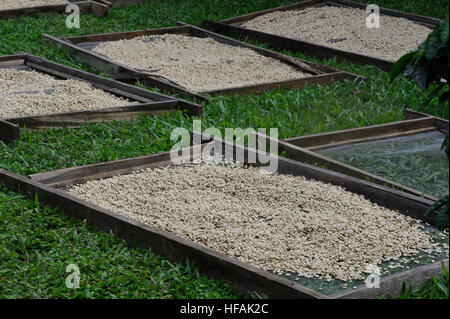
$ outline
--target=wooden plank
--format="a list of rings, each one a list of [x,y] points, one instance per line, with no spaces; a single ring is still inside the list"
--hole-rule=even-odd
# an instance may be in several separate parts
[[[23,53],[14,53],[14,54],[2,56],[0,56],[0,65],[2,65],[6,62],[5,66],[8,66],[8,63],[12,63],[11,61],[17,60],[17,63],[20,64],[24,63],[24,61],[27,57],[27,54]]]
[[[93,110],[79,111],[60,113],[56,113],[45,115],[32,116],[9,119],[6,120],[21,127],[26,127],[30,129],[61,128],[69,127],[70,128],[77,128],[88,123],[96,123],[100,122],[126,119],[130,120],[135,119],[143,115],[155,115],[164,113],[173,110],[179,109],[179,103],[176,101],[167,101],[163,102],[157,102],[134,105],[120,106]]]
[[[339,81],[349,80],[351,81],[355,80],[364,81],[367,79],[365,77],[361,77],[347,72],[337,72],[331,73],[317,75],[295,80],[291,80],[276,82],[264,83],[251,86],[245,86],[202,92],[203,94],[218,95],[248,94],[260,94],[268,90],[279,88],[295,89],[303,87],[307,85],[312,85],[316,84],[323,85],[330,84]]]
[[[428,117],[432,117],[432,116],[425,113],[420,112],[407,108],[404,111],[404,119],[406,120],[422,118]]]
[[[267,145],[271,141],[278,143],[278,153],[286,152],[289,158],[297,161],[317,166],[363,180],[404,192],[433,201],[437,201],[437,198],[414,189],[368,172],[332,159],[328,157],[294,145],[281,140],[276,140],[268,136],[257,133],[252,133],[257,136],[258,140]]]
[[[148,87],[154,87],[162,89],[162,90],[178,94],[182,96],[188,97],[193,99],[197,103],[201,103],[203,102],[210,103],[213,101],[209,98],[201,95],[195,92],[186,89],[173,82],[161,77],[157,77],[146,74],[141,74],[140,76],[134,79],[138,80]]]
[[[101,72],[107,73],[114,79],[135,79],[139,78],[139,74],[132,70],[126,67],[116,63],[111,63],[113,62],[91,51],[80,48],[64,39],[65,38],[60,39],[47,34],[42,34],[41,36],[43,40],[58,49],[64,48],[68,53],[78,58],[82,61],[87,65]]]
[[[0,119],[0,141],[10,142],[11,141],[19,138],[20,134],[20,130],[19,126],[7,121]]]
[[[309,0],[305,1],[299,2],[289,5],[281,6],[247,14],[222,20],[220,22],[228,24],[232,24],[236,23],[250,20],[262,15],[276,11],[286,11],[305,8],[308,7],[326,2],[326,0]]]
[[[434,125],[440,129],[443,132],[447,134],[449,134],[449,122],[450,121],[435,117],[434,120],[435,120]]]
[[[11,56],[0,56],[0,68],[6,68],[12,66],[21,65],[25,63],[25,58],[21,58],[17,57],[11,58]]]
[[[97,179],[101,179],[117,175],[126,174],[130,173],[134,171],[146,168],[164,167],[170,165],[171,161],[170,152],[160,152],[160,153],[138,157],[108,162],[98,163],[63,169],[53,171],[30,175],[30,178],[43,184],[54,187],[61,187],[73,184],[85,183],[90,180]],[[193,150],[192,152],[186,160],[197,158],[203,148],[208,142],[204,141],[199,147],[188,148]]]
[[[360,142],[364,142],[402,136],[435,130],[437,129],[434,125],[435,120],[432,118],[421,118],[405,121],[401,121],[384,124],[376,125],[344,130],[323,133],[284,139],[284,141],[297,146],[311,150],[321,149],[330,147],[346,145]]]
[[[406,108],[404,112],[404,116],[405,120],[422,118],[427,117],[433,117],[434,119],[434,124],[438,129],[447,134],[449,133],[449,121],[441,118],[437,117],[421,112],[420,112]]]
[[[436,130],[436,127],[426,127],[424,128],[397,132],[389,134],[378,135],[377,137],[358,138],[351,140],[346,140],[339,142],[332,143],[321,145],[316,146],[308,147],[309,150],[315,150],[328,148],[333,147],[343,146],[351,144],[362,143],[377,140],[388,139],[400,137],[404,136],[417,134],[430,132]]]
[[[444,260],[444,261],[439,261],[426,265],[414,268],[407,271],[400,272],[389,276],[380,278],[380,288],[368,288],[364,285],[357,286],[356,289],[351,288],[351,289],[331,295],[330,298],[343,299],[365,299],[383,296],[391,297],[393,294],[400,295],[402,291],[403,283],[407,283],[406,287],[409,288],[418,289],[433,277],[438,277],[443,273],[442,268],[442,262],[443,262],[447,270],[449,267],[449,259]]]
[[[99,163],[77,167],[61,169],[49,172],[30,175],[30,179],[52,187],[59,188],[74,184],[81,184],[91,180],[111,177],[117,175],[128,174],[140,169],[157,167],[159,166],[164,167],[170,165],[170,156],[165,152],[147,156],[143,156],[131,159],[127,159],[110,162]],[[154,163],[158,163],[158,166],[154,166]]]
[[[73,44],[79,44],[89,42],[101,42],[122,40],[131,39],[138,37],[155,35],[170,34],[189,34],[190,27],[186,26],[184,27],[179,26],[173,27],[158,28],[146,30],[139,30],[122,32],[108,33],[87,35],[68,37],[62,38]]]
[[[107,16],[112,6],[111,3],[104,0],[96,0],[91,2],[91,10],[93,14],[99,17],[103,17]]]
[[[273,48],[280,50],[290,50],[303,53],[320,58],[336,58],[336,60],[365,65],[374,65],[385,71],[391,70],[394,62],[373,57],[362,54],[354,53],[321,45],[312,42],[286,37],[276,35],[254,30],[246,29],[241,26],[243,23],[261,15],[276,11],[285,11],[303,9],[308,7],[330,5],[365,9],[367,5],[355,2],[344,0],[327,1],[325,0],[311,0],[280,7],[264,10],[216,22],[206,20],[202,21],[202,27],[231,37],[240,38],[245,38],[267,44]],[[380,8],[380,13],[386,15],[405,18],[433,29],[441,20],[437,19],[390,9]]]
[[[0,180],[11,190],[27,194],[33,198],[36,194],[41,202],[60,209],[66,214],[74,218],[85,220],[90,224],[108,232],[112,232],[118,237],[144,248],[149,248],[154,252],[162,255],[173,262],[185,262],[186,259],[195,260],[197,267],[207,274],[223,280],[239,290],[249,292],[256,292],[262,295],[266,294],[274,298],[327,298],[325,296],[305,287],[276,275],[239,261],[238,259],[227,256],[193,242],[136,221],[132,219],[71,196],[66,193],[18,175],[0,169]]]

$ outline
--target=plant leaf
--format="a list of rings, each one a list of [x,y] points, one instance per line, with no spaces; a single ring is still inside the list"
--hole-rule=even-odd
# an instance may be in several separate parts
[[[442,93],[439,97],[439,103],[444,103],[449,100],[449,91],[447,87],[447,90]]]
[[[393,66],[389,72],[389,76],[391,81],[392,81],[405,70],[407,65],[413,60],[416,54],[416,52],[409,52],[401,57]]]

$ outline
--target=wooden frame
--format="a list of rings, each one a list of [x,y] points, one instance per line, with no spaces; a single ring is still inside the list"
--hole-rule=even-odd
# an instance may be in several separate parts
[[[153,115],[158,114],[175,109],[179,109],[188,111],[194,115],[200,115],[202,112],[202,107],[196,104],[172,97],[161,94],[109,79],[59,64],[31,55],[23,53],[7,56],[0,56],[0,68],[8,68],[31,69],[60,78],[67,79],[74,79],[87,82],[95,87],[125,98],[140,102],[139,104],[123,106],[118,106],[94,110],[59,113],[21,117],[16,118],[0,119],[0,140],[8,141],[19,138],[20,134],[25,126],[28,129],[33,129],[69,127],[78,127],[87,122],[94,122],[108,121],[120,119],[133,119],[138,117],[143,114]]]
[[[336,57],[339,60],[364,65],[374,65],[385,71],[390,70],[394,63],[390,61],[373,57],[367,55],[350,52],[321,45],[310,42],[248,29],[241,27],[242,24],[258,16],[277,11],[287,11],[327,5],[365,9],[367,5],[360,3],[344,0],[308,0],[288,5],[260,11],[216,22],[206,20],[202,21],[202,27],[224,35],[239,38],[248,38],[248,39],[268,44],[273,48],[281,50],[291,50],[295,52],[299,51],[305,54],[319,58],[332,58]],[[434,28],[441,20],[415,14],[384,8],[380,8],[380,14],[397,17],[402,17],[430,28]]]
[[[369,126],[357,128],[289,138],[278,141],[278,149],[279,153],[286,152],[288,157],[298,161],[322,167],[363,180],[368,180],[374,183],[398,190],[417,196],[421,196],[433,201],[437,201],[436,197],[426,194],[414,189],[395,182],[333,159],[315,152],[316,150],[371,141],[380,140],[397,137],[434,131],[441,131],[448,134],[449,126],[449,122],[445,120],[407,109],[405,112],[405,118],[415,117],[414,119],[378,125]],[[262,143],[268,143],[271,139],[264,135],[256,134]]]
[[[337,81],[360,79],[364,81],[364,77],[333,68],[313,63],[248,44],[178,21],[178,26],[174,27],[117,33],[101,34],[61,38],[57,38],[46,34],[42,35],[43,40],[57,48],[63,48],[94,69],[107,73],[113,78],[123,81],[134,81],[138,80],[150,86],[192,97],[198,101],[209,101],[204,95],[261,93],[268,90],[280,87],[297,88],[310,84],[327,84]],[[163,34],[177,34],[198,37],[209,37],[219,42],[227,44],[251,49],[265,56],[273,58],[312,75],[309,77],[287,81],[265,83],[254,85],[237,87],[220,90],[200,92],[193,92],[163,77],[153,76],[114,61],[91,50],[96,45],[101,42],[135,38],[141,36],[160,35]]]
[[[163,167],[171,164],[170,151],[152,155],[70,168],[34,175],[29,178],[17,175],[0,169],[0,181],[7,187],[14,191],[29,195],[33,198],[36,193],[40,201],[52,207],[58,207],[66,214],[78,219],[84,219],[89,223],[114,234],[130,243],[134,243],[158,253],[175,262],[183,262],[188,258],[195,261],[196,265],[207,274],[221,279],[238,289],[267,295],[273,298],[363,298],[399,292],[402,288],[402,282],[415,287],[421,284],[431,276],[438,276],[441,271],[441,262],[437,262],[398,273],[381,279],[380,288],[370,289],[363,285],[327,296],[305,287],[295,282],[246,264],[236,259],[222,254],[193,242],[154,228],[72,196],[63,190],[63,186],[127,173],[144,168]],[[363,195],[372,201],[389,208],[398,210],[403,214],[433,223],[435,216],[424,216],[424,212],[433,201],[397,191],[338,173],[288,159],[275,157],[278,162],[278,172],[282,174],[302,175],[309,179],[314,179],[342,186],[352,192]],[[184,159],[198,159],[206,147],[214,146],[215,148],[232,147],[234,151],[233,159],[238,151],[242,151],[246,158],[259,158],[259,154],[268,155],[217,138],[212,139],[208,136],[203,136],[202,143],[189,148],[190,152]],[[264,165],[257,161],[251,165],[259,166]],[[193,135],[201,135],[195,131]]]
[[[65,13],[66,8],[68,4],[62,4],[58,5],[52,5],[29,7],[13,9],[4,10],[0,10],[0,20],[4,19],[17,18],[27,16],[31,16],[35,15],[39,13]],[[111,7],[111,3],[105,0],[67,0],[80,7],[80,14],[93,14],[102,17],[107,15]]]
[[[427,117],[433,117],[435,120],[435,124],[442,130],[448,130],[449,125],[449,121],[438,117],[432,116],[432,115],[406,108],[404,111],[404,118],[405,120],[422,118]]]

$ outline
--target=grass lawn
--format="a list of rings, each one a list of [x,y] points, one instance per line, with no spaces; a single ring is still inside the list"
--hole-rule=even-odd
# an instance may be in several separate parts
[[[41,205],[36,201],[29,200],[0,186],[0,298],[51,298],[55,297],[122,298],[219,298],[252,297],[238,293],[223,283],[200,274],[191,262],[173,264],[149,251],[130,246],[109,234],[88,227],[82,222],[65,217],[62,213]],[[204,128],[211,126],[223,129],[229,127],[278,128],[281,138],[390,122],[403,119],[403,109],[407,107],[449,119],[448,105],[438,108],[435,100],[425,110],[422,105],[426,95],[410,81],[401,77],[391,84],[387,74],[374,67],[367,67],[314,59],[297,54],[299,57],[334,66],[366,76],[370,79],[364,84],[348,82],[327,86],[311,86],[298,90],[275,90],[261,95],[218,97],[211,105],[205,106],[205,113],[200,117]],[[17,141],[7,144],[0,142],[0,167],[23,175],[80,165],[138,156],[170,150],[172,143],[169,138],[171,130],[176,127],[192,128],[193,119],[177,111],[163,116],[143,117],[133,121],[123,121],[85,126],[78,130],[65,129],[42,132],[27,132]],[[36,17],[0,21],[0,56],[22,51],[41,56],[60,63],[90,71],[61,51],[54,50],[40,40],[41,33],[64,36],[124,31],[172,26],[179,20],[198,25],[202,19],[218,20],[296,1],[252,0],[245,1],[227,0],[204,0],[182,1],[169,0],[164,2],[114,8],[106,18],[81,16],[81,29],[66,29],[64,15],[47,14]],[[420,1],[402,0],[362,1],[383,6],[445,19],[449,5],[448,0]],[[402,297],[415,298],[448,297],[448,276],[437,279],[418,291],[407,291]],[[65,285],[65,268],[70,262],[80,266],[81,280],[80,289],[67,289]],[[446,295],[439,285],[447,288]]]

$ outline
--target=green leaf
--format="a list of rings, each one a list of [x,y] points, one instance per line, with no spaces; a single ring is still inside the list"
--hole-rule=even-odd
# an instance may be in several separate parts
[[[437,56],[439,51],[442,47],[441,38],[439,34],[435,34],[431,33],[429,37],[426,39],[425,44],[424,53],[425,51],[425,58],[428,60],[432,60]]]
[[[440,32],[441,39],[441,43],[443,44],[448,43],[449,39],[449,18],[447,17],[441,25],[442,29],[441,34]]]
[[[437,282],[437,287],[440,289],[443,294],[447,295],[449,294],[449,290],[447,286],[446,288],[443,283],[439,282],[438,284]]]
[[[442,89],[442,85],[435,87],[427,96],[424,101],[423,105],[422,106],[423,108],[427,106],[436,96],[438,92]]]
[[[447,90],[442,93],[439,97],[439,103],[443,104],[444,102],[449,100],[449,91],[447,86]]]
[[[431,60],[438,56],[438,52],[443,48],[448,41],[449,37],[448,33],[449,31],[448,19],[446,19],[433,30],[429,35],[425,41],[424,52],[425,50],[425,56],[427,60]]]
[[[445,277],[448,281],[449,275],[449,273],[445,266],[444,262],[441,262],[441,265],[443,273],[444,279]]]
[[[392,81],[405,70],[407,65],[412,61],[416,54],[416,52],[409,52],[401,57],[393,66],[389,72],[389,76],[391,81]]]

